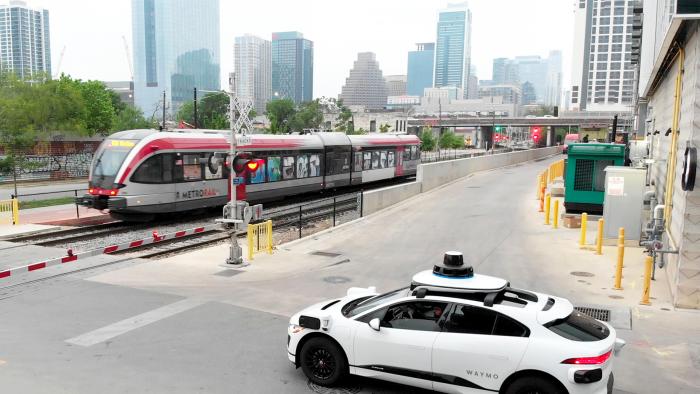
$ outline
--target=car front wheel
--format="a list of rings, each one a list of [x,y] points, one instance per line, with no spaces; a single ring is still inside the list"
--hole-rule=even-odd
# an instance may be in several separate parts
[[[506,394],[564,394],[567,392],[563,388],[551,380],[535,376],[531,377],[525,377],[518,379],[509,386],[505,393]]]
[[[342,351],[337,345],[330,340],[325,338],[318,337],[308,340],[302,347],[300,357],[300,361],[302,369],[306,376],[314,383],[324,386],[331,386],[335,384],[339,381],[346,375],[347,367]]]

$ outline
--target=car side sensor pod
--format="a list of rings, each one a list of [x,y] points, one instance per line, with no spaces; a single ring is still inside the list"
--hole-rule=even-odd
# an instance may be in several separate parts
[[[463,253],[456,251],[449,251],[444,254],[443,261],[441,264],[434,264],[433,273],[439,275],[449,277],[455,277],[468,278],[473,277],[474,273],[472,266],[465,266],[464,264]]]

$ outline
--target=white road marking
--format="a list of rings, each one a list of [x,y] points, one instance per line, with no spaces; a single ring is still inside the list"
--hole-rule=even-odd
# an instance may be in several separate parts
[[[207,301],[194,298],[188,298],[183,300],[146,312],[95,330],[66,340],[67,343],[87,347],[100,343],[133,330],[147,325],[199,306],[207,302]]]

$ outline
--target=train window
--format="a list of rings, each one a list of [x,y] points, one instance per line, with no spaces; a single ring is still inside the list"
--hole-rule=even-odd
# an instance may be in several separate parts
[[[404,161],[409,160],[411,159],[411,155],[410,148],[411,147],[405,146],[403,152],[403,159]]]
[[[371,152],[364,152],[363,161],[363,169],[366,170],[370,170],[371,168]]]
[[[309,176],[309,171],[308,167],[309,159],[308,155],[299,155],[297,158],[297,178],[305,178]]]
[[[281,180],[282,173],[281,170],[281,157],[277,156],[271,156],[267,158],[267,163],[268,181],[273,182]]]
[[[354,155],[354,170],[355,172],[359,172],[362,171],[362,152],[355,152]]]
[[[387,168],[387,152],[385,151],[381,151],[380,154],[380,168]]]
[[[379,167],[380,157],[380,153],[379,151],[375,151],[373,152],[372,153],[372,169],[377,169],[381,167]]]
[[[350,171],[350,152],[328,151],[326,154],[326,175],[333,175],[347,173]]]
[[[223,175],[222,167],[223,167],[222,161],[212,157],[215,155],[213,154],[208,155],[206,160],[207,164],[205,167],[205,179],[208,180],[222,179]],[[215,171],[214,171],[209,167],[213,167]]]
[[[138,167],[131,180],[136,183],[162,183],[163,181],[162,155],[154,155],[146,160]]]
[[[183,181],[193,181],[202,179],[202,167],[201,163],[203,162],[200,154],[184,154],[182,159],[183,163]]]
[[[249,182],[251,184],[255,184],[264,183],[267,170],[266,169],[266,163],[263,159],[259,164],[259,166],[256,171],[251,173],[250,171],[248,172]]]
[[[419,150],[417,146],[411,146],[411,160],[417,160],[419,155]]]
[[[174,158],[173,154],[162,154],[162,183],[173,183],[173,164]]]
[[[287,180],[288,179],[294,179],[295,177],[295,157],[293,156],[286,156],[284,157],[283,158],[283,166],[282,173],[283,179]]]
[[[393,151],[389,151],[387,154],[387,167],[392,168],[390,167],[395,167],[395,152]]]
[[[321,159],[319,154],[313,154],[309,156],[309,173],[311,177],[321,176]]]

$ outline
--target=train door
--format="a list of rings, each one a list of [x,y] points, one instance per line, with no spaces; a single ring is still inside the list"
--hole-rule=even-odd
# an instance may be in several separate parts
[[[399,177],[404,175],[403,162],[403,156],[405,148],[405,146],[398,146],[396,150],[396,165],[395,176]]]

